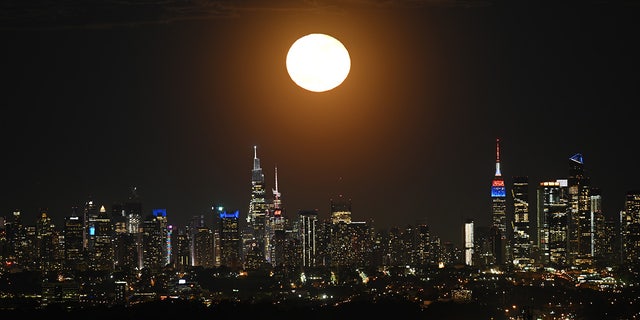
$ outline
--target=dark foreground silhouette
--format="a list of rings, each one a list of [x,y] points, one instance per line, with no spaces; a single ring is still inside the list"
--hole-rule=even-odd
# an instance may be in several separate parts
[[[228,319],[242,317],[264,317],[278,319],[302,319],[306,320],[319,319],[343,319],[347,317],[370,318],[378,318],[382,315],[390,315],[395,319],[500,319],[501,317],[488,309],[477,305],[463,305],[451,303],[436,304],[424,309],[417,304],[404,301],[390,301],[376,302],[360,301],[345,303],[338,305],[317,305],[290,303],[286,304],[222,302],[208,307],[198,302],[180,301],[155,301],[127,307],[100,307],[66,310],[58,306],[50,306],[42,309],[32,310],[8,310],[0,311],[0,316],[6,319],[19,319],[27,317],[39,319],[55,317],[62,317],[66,319],[84,319],[137,320],[159,315],[166,319]]]

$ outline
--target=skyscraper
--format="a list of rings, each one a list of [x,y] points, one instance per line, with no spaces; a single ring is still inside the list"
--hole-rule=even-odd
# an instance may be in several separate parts
[[[541,254],[540,261],[545,265],[549,265],[558,268],[566,267],[568,264],[568,249],[569,199],[567,187],[568,183],[566,179],[559,179],[555,181],[541,182],[538,189],[538,215],[539,243]]]
[[[190,245],[189,244],[190,240],[186,231],[184,227],[180,228],[171,227],[173,228],[171,240],[172,245],[171,256],[171,260],[172,264],[177,270],[182,271],[187,266],[191,265]],[[219,262],[218,260],[216,266],[219,266]],[[219,245],[219,240],[215,243]]]
[[[215,266],[214,234],[210,228],[204,225],[199,227],[194,234],[193,245],[194,250],[193,255],[193,265],[202,267],[207,268],[211,268]]]
[[[239,269],[241,266],[241,239],[239,225],[239,212],[237,210],[231,213],[224,211],[219,213],[219,217],[220,221],[219,225],[220,231],[219,230],[220,238],[220,253],[221,265],[226,266],[232,269]]]
[[[76,211],[76,207],[74,207],[71,216],[65,217],[63,232],[65,242],[64,251],[65,265],[68,270],[74,270],[72,271],[81,270],[85,265],[83,242],[84,234],[83,230],[84,224],[81,218]]]
[[[471,266],[473,265],[474,243],[474,222],[471,218],[464,222],[464,256],[465,264]]]
[[[265,236],[266,236],[265,229],[267,206],[265,195],[266,192],[264,175],[260,164],[260,160],[257,156],[257,147],[254,145],[254,152],[253,165],[251,177],[251,196],[249,205],[249,209],[247,217],[248,229],[248,234],[246,238],[247,243],[244,244],[245,250],[251,250],[245,253],[246,258],[253,256],[252,259],[257,259],[262,260],[266,259]],[[256,263],[261,263],[261,261],[256,261]],[[255,256],[256,254],[260,257]]]
[[[336,224],[340,222],[351,223],[351,199],[346,198],[341,194],[336,197],[331,199],[330,200],[330,217],[332,224]]]
[[[592,248],[593,238],[593,231],[590,206],[591,202],[590,195],[590,178],[585,174],[583,156],[578,153],[569,158],[569,170],[568,183],[570,214],[569,219],[569,260],[571,264],[580,265],[591,265],[593,256]]]
[[[530,229],[529,206],[529,188],[528,177],[524,176],[518,176],[513,178],[513,185],[511,192],[513,203],[513,226],[511,247],[512,249],[512,260],[513,264],[521,268],[531,265],[531,236]]]
[[[431,236],[430,229],[425,220],[424,222],[418,222],[415,226],[411,243],[411,248],[409,249],[411,253],[411,258],[412,264],[417,265],[427,265],[432,262],[433,255],[431,243]]]
[[[492,181],[491,188],[491,205],[492,223],[490,235],[491,249],[496,264],[504,264],[506,261],[506,237],[507,233],[506,214],[506,190],[505,183],[500,170],[500,148],[499,139],[496,139],[496,162],[495,175]]]
[[[590,224],[591,228],[589,232],[591,236],[590,250],[592,257],[596,258],[595,257],[596,253],[596,244],[598,241],[598,231],[605,223],[605,218],[602,209],[602,196],[599,188],[590,188]]]
[[[298,215],[300,230],[299,228],[301,243],[302,267],[316,267],[316,234],[318,219],[318,214],[317,210],[299,210]]]
[[[98,209],[91,198],[87,202],[86,200],[83,214],[83,218],[82,220],[84,224],[83,245],[85,250],[90,250],[91,245],[90,240],[89,231],[93,228],[93,224],[98,215]]]
[[[267,249],[265,252],[265,257],[267,262],[274,266],[281,264],[283,255],[283,250],[285,229],[287,222],[282,205],[281,198],[281,194],[278,188],[278,169],[276,166],[275,171],[275,187],[272,191],[273,195],[273,201],[268,207],[266,219],[265,232],[265,248]]]
[[[12,214],[5,220],[6,235],[8,242],[8,250],[5,264],[15,267],[21,267],[27,264],[26,253],[29,252],[28,247],[28,242],[26,238],[26,229],[22,222],[22,215],[20,210],[14,210]]]
[[[127,232],[132,235],[135,240],[135,244],[137,248],[137,251],[135,255],[138,261],[137,262],[139,268],[142,268],[144,264],[143,259],[143,237],[141,227],[143,224],[143,213],[142,202],[135,186],[130,189],[131,192],[127,200],[124,204],[124,215],[126,218],[126,224]]]
[[[143,268],[148,268],[156,272],[166,265],[166,257],[164,253],[165,239],[165,231],[163,228],[165,218],[160,215],[150,214],[145,217],[142,226],[142,249]]]
[[[55,226],[52,221],[50,216],[48,214],[47,209],[41,209],[39,218],[37,219],[35,227],[36,235],[35,248],[30,249],[36,253],[36,266],[42,271],[47,272],[52,271],[56,268],[55,263],[55,243],[56,233]]]
[[[114,251],[112,239],[113,234],[113,230],[110,215],[106,211],[105,207],[101,206],[99,213],[92,226],[93,230],[91,234],[91,243],[93,243],[92,249],[90,252],[89,259],[90,266],[93,270],[108,271],[114,271]]]
[[[273,195],[273,200],[272,207],[275,209],[282,209],[281,194],[278,188],[278,169],[276,165],[275,170],[275,187],[272,191]]]
[[[171,242],[168,225],[167,210],[163,208],[161,209],[153,209],[152,212],[153,216],[158,220],[161,238],[161,242],[163,243],[162,248],[162,256],[164,256],[166,264],[170,264],[170,254],[171,248],[170,246]]]
[[[620,214],[621,249],[621,263],[628,266],[637,266],[640,261],[640,190],[631,190],[633,191],[628,191],[625,197],[624,207]]]

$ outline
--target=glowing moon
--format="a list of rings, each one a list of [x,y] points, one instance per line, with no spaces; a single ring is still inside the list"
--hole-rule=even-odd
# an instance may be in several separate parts
[[[350,55],[344,45],[334,37],[325,34],[313,33],[304,36],[295,41],[289,49],[286,59],[286,64],[287,70],[292,80],[299,86],[307,90],[315,92],[323,92],[333,89],[343,83],[349,73],[351,65]]]

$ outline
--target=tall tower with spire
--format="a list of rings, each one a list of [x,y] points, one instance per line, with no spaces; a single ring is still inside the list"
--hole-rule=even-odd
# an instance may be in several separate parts
[[[495,174],[491,186],[491,207],[492,221],[490,237],[491,245],[491,250],[496,263],[497,264],[504,264],[506,261],[506,237],[507,233],[506,212],[506,190],[505,183],[500,170],[500,141],[498,137],[496,140],[496,163]]]
[[[276,165],[275,170],[275,187],[272,191],[273,195],[273,205],[274,209],[281,209],[281,198],[280,200],[281,194],[278,188],[278,169]]]
[[[257,146],[254,146],[254,152],[253,165],[251,177],[251,195],[247,219],[249,236],[245,238],[245,262],[249,268],[258,266],[263,262],[265,255],[265,228],[267,205],[265,198],[265,181],[263,172],[260,164],[260,160],[257,156]]]
[[[278,185],[278,169],[276,165],[275,170],[275,188],[272,189],[273,197],[272,203],[268,206],[265,231],[266,236],[265,239],[265,260],[273,266],[284,264],[284,246],[286,227],[287,222],[282,204],[281,195]]]
[[[261,225],[264,226],[264,218],[266,209],[265,192],[265,184],[264,175],[260,164],[260,160],[257,156],[257,147],[254,145],[254,153],[251,183],[251,195],[248,214],[247,217],[247,221],[250,227],[254,229],[254,236],[257,236],[257,232],[261,230]]]

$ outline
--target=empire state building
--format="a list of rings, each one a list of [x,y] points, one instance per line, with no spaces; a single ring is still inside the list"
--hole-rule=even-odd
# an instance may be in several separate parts
[[[491,206],[492,222],[490,234],[491,248],[492,253],[495,260],[496,264],[504,264],[506,257],[506,237],[507,233],[506,214],[506,192],[505,183],[500,170],[500,150],[499,139],[496,139],[496,164],[495,175],[492,181],[491,188]]]

